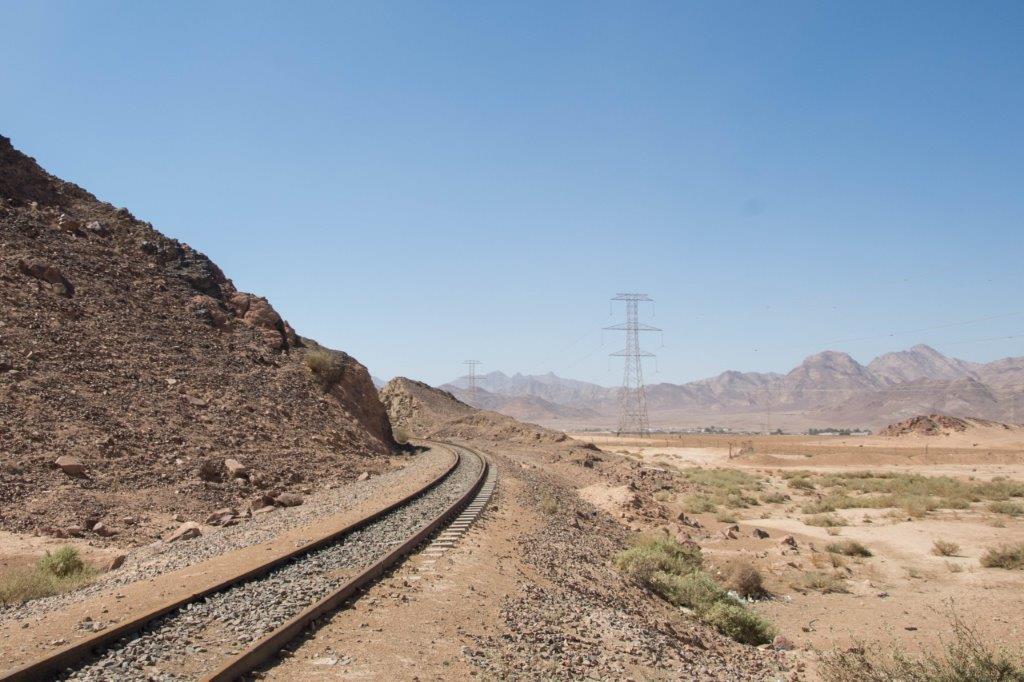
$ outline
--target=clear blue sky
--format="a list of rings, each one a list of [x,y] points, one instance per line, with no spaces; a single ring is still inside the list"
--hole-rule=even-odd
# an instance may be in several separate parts
[[[685,381],[728,369],[784,371],[825,346],[850,352],[860,360],[921,341],[971,360],[1024,354],[1024,2],[778,2],[508,3],[0,2],[0,131],[49,169],[209,254],[242,289],[264,294],[301,333],[354,354],[380,377],[402,374],[440,383],[460,373],[464,358],[480,359],[485,370],[557,373],[614,385],[621,371],[604,356],[620,342],[595,330],[612,322],[607,299],[617,291],[647,291],[657,300],[655,324],[666,329],[656,381]],[[997,315],[999,319],[935,328]]]

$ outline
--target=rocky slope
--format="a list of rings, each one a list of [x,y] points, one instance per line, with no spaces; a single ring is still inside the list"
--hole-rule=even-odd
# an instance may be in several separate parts
[[[0,511],[0,528],[88,536],[99,521],[104,535],[146,539],[161,532],[173,511],[189,516],[220,506],[242,507],[268,494],[305,488],[359,473],[361,459],[385,456],[394,445],[387,416],[365,368],[345,353],[334,353],[315,375],[305,361],[316,345],[300,338],[264,298],[238,291],[215,264],[191,247],[164,236],[126,210],[101,202],[83,189],[51,176],[0,136],[0,353],[0,493],[7,502]]]
[[[531,424],[523,423],[505,415],[477,409],[462,402],[449,392],[438,389],[421,382],[402,377],[397,377],[386,384],[379,394],[394,425],[408,431],[410,435],[427,438],[500,441],[508,443],[559,443],[571,440],[564,434]]]

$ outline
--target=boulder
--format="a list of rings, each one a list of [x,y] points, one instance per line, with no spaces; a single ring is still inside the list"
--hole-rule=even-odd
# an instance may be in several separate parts
[[[247,477],[248,473],[248,468],[237,460],[232,458],[224,459],[224,466],[230,477]]]
[[[793,650],[795,646],[792,641],[791,641],[783,635],[777,635],[772,642],[772,648],[777,651],[786,651]]]
[[[223,478],[224,466],[222,462],[214,459],[205,459],[200,464],[198,468],[199,479],[210,482],[219,481]]]
[[[96,522],[92,527],[92,531],[98,535],[105,537],[110,537],[117,534],[117,531],[112,529],[101,522]]]
[[[369,479],[370,475],[368,472],[363,472],[355,479],[359,482],[365,481]]]
[[[764,539],[769,538],[769,533],[759,528],[755,528],[752,532],[753,536],[760,539]]]
[[[73,297],[75,289],[59,269],[52,265],[38,262],[30,263],[20,259],[17,266],[20,272],[25,275],[36,279],[47,288],[56,294],[67,298]]]
[[[116,554],[109,559],[104,566],[104,570],[111,571],[118,569],[122,566],[127,558],[125,554]]]
[[[186,522],[182,524],[165,539],[166,542],[171,543],[181,540],[191,539],[199,536],[202,534],[200,525],[195,522]]]
[[[217,301],[208,295],[203,294],[194,296],[188,301],[188,307],[196,317],[213,327],[221,331],[226,331],[229,327],[229,321],[227,316]]]
[[[301,505],[303,502],[302,496],[298,494],[289,492],[285,492],[278,495],[274,498],[275,503],[280,506],[289,507]]]
[[[85,225],[85,230],[89,233],[102,237],[107,237],[109,233],[108,229],[101,223],[97,221],[91,221]]]
[[[792,535],[787,535],[780,539],[780,545],[786,546],[794,548],[797,547],[797,542]]]
[[[56,466],[60,467],[64,473],[73,476],[84,476],[86,472],[86,467],[82,461],[75,457],[65,455],[57,458],[55,462]]]
[[[211,513],[206,519],[206,523],[210,525],[220,526],[229,525],[236,517],[235,509],[229,508],[221,508]]]

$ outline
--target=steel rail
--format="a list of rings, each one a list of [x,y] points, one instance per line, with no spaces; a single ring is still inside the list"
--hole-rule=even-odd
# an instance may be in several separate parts
[[[308,607],[246,650],[236,656],[215,672],[201,679],[205,682],[228,682],[242,677],[270,659],[289,642],[298,636],[314,621],[322,616],[335,610],[365,587],[371,584],[429,537],[440,527],[459,514],[474,497],[483,485],[489,471],[489,463],[483,456],[466,448],[462,448],[480,459],[481,467],[479,476],[465,493],[438,516],[423,526],[398,547],[327,596]]]
[[[97,651],[125,636],[143,629],[147,624],[190,603],[238,584],[261,578],[277,568],[295,559],[336,542],[343,537],[365,527],[411,502],[436,487],[450,476],[462,461],[462,456],[454,446],[450,446],[454,455],[450,464],[442,473],[415,491],[395,502],[338,530],[304,544],[284,554],[206,588],[172,600],[117,625],[64,646],[24,665],[0,672],[0,682],[31,682],[51,679],[62,671],[92,656]],[[481,468],[486,469],[486,461],[478,455],[485,465]]]

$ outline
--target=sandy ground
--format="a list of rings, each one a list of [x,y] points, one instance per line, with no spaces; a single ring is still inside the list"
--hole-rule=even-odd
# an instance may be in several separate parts
[[[722,534],[733,522],[723,522],[713,513],[692,515],[704,528],[692,532],[711,561],[723,564],[736,557],[753,562],[765,576],[773,598],[753,604],[758,611],[770,617],[799,648],[825,650],[866,641],[896,642],[911,651],[935,646],[950,635],[953,612],[976,630],[985,641],[1014,648],[1024,647],[1024,572],[982,567],[978,559],[988,547],[1024,542],[1024,519],[989,512],[981,502],[966,510],[938,510],[916,519],[891,509],[845,509],[835,512],[850,524],[833,530],[806,524],[800,506],[821,496],[818,492],[791,489],[781,474],[798,470],[816,473],[863,471],[906,473],[979,481],[1001,476],[1024,481],[1024,455],[1016,452],[1017,442],[962,439],[939,448],[928,441],[928,454],[923,453],[922,439],[761,437],[749,438],[696,436],[643,439],[577,435],[611,452],[622,453],[650,468],[692,467],[736,469],[763,477],[763,492],[778,491],[792,498],[782,504],[765,504],[731,511],[740,529],[733,540]],[[862,542],[874,555],[866,558],[842,557],[848,594],[827,594],[801,589],[801,574],[828,568],[825,545],[847,539]],[[598,483],[582,488],[581,495],[612,514],[622,513],[632,495],[628,487]],[[935,539],[958,543],[957,557],[941,557],[931,553]],[[797,541],[796,551],[779,545],[780,538],[790,535]],[[754,538],[754,528],[768,532],[769,538]],[[673,519],[679,508],[670,502],[668,517]],[[977,444],[965,452],[962,446],[967,440]]]

